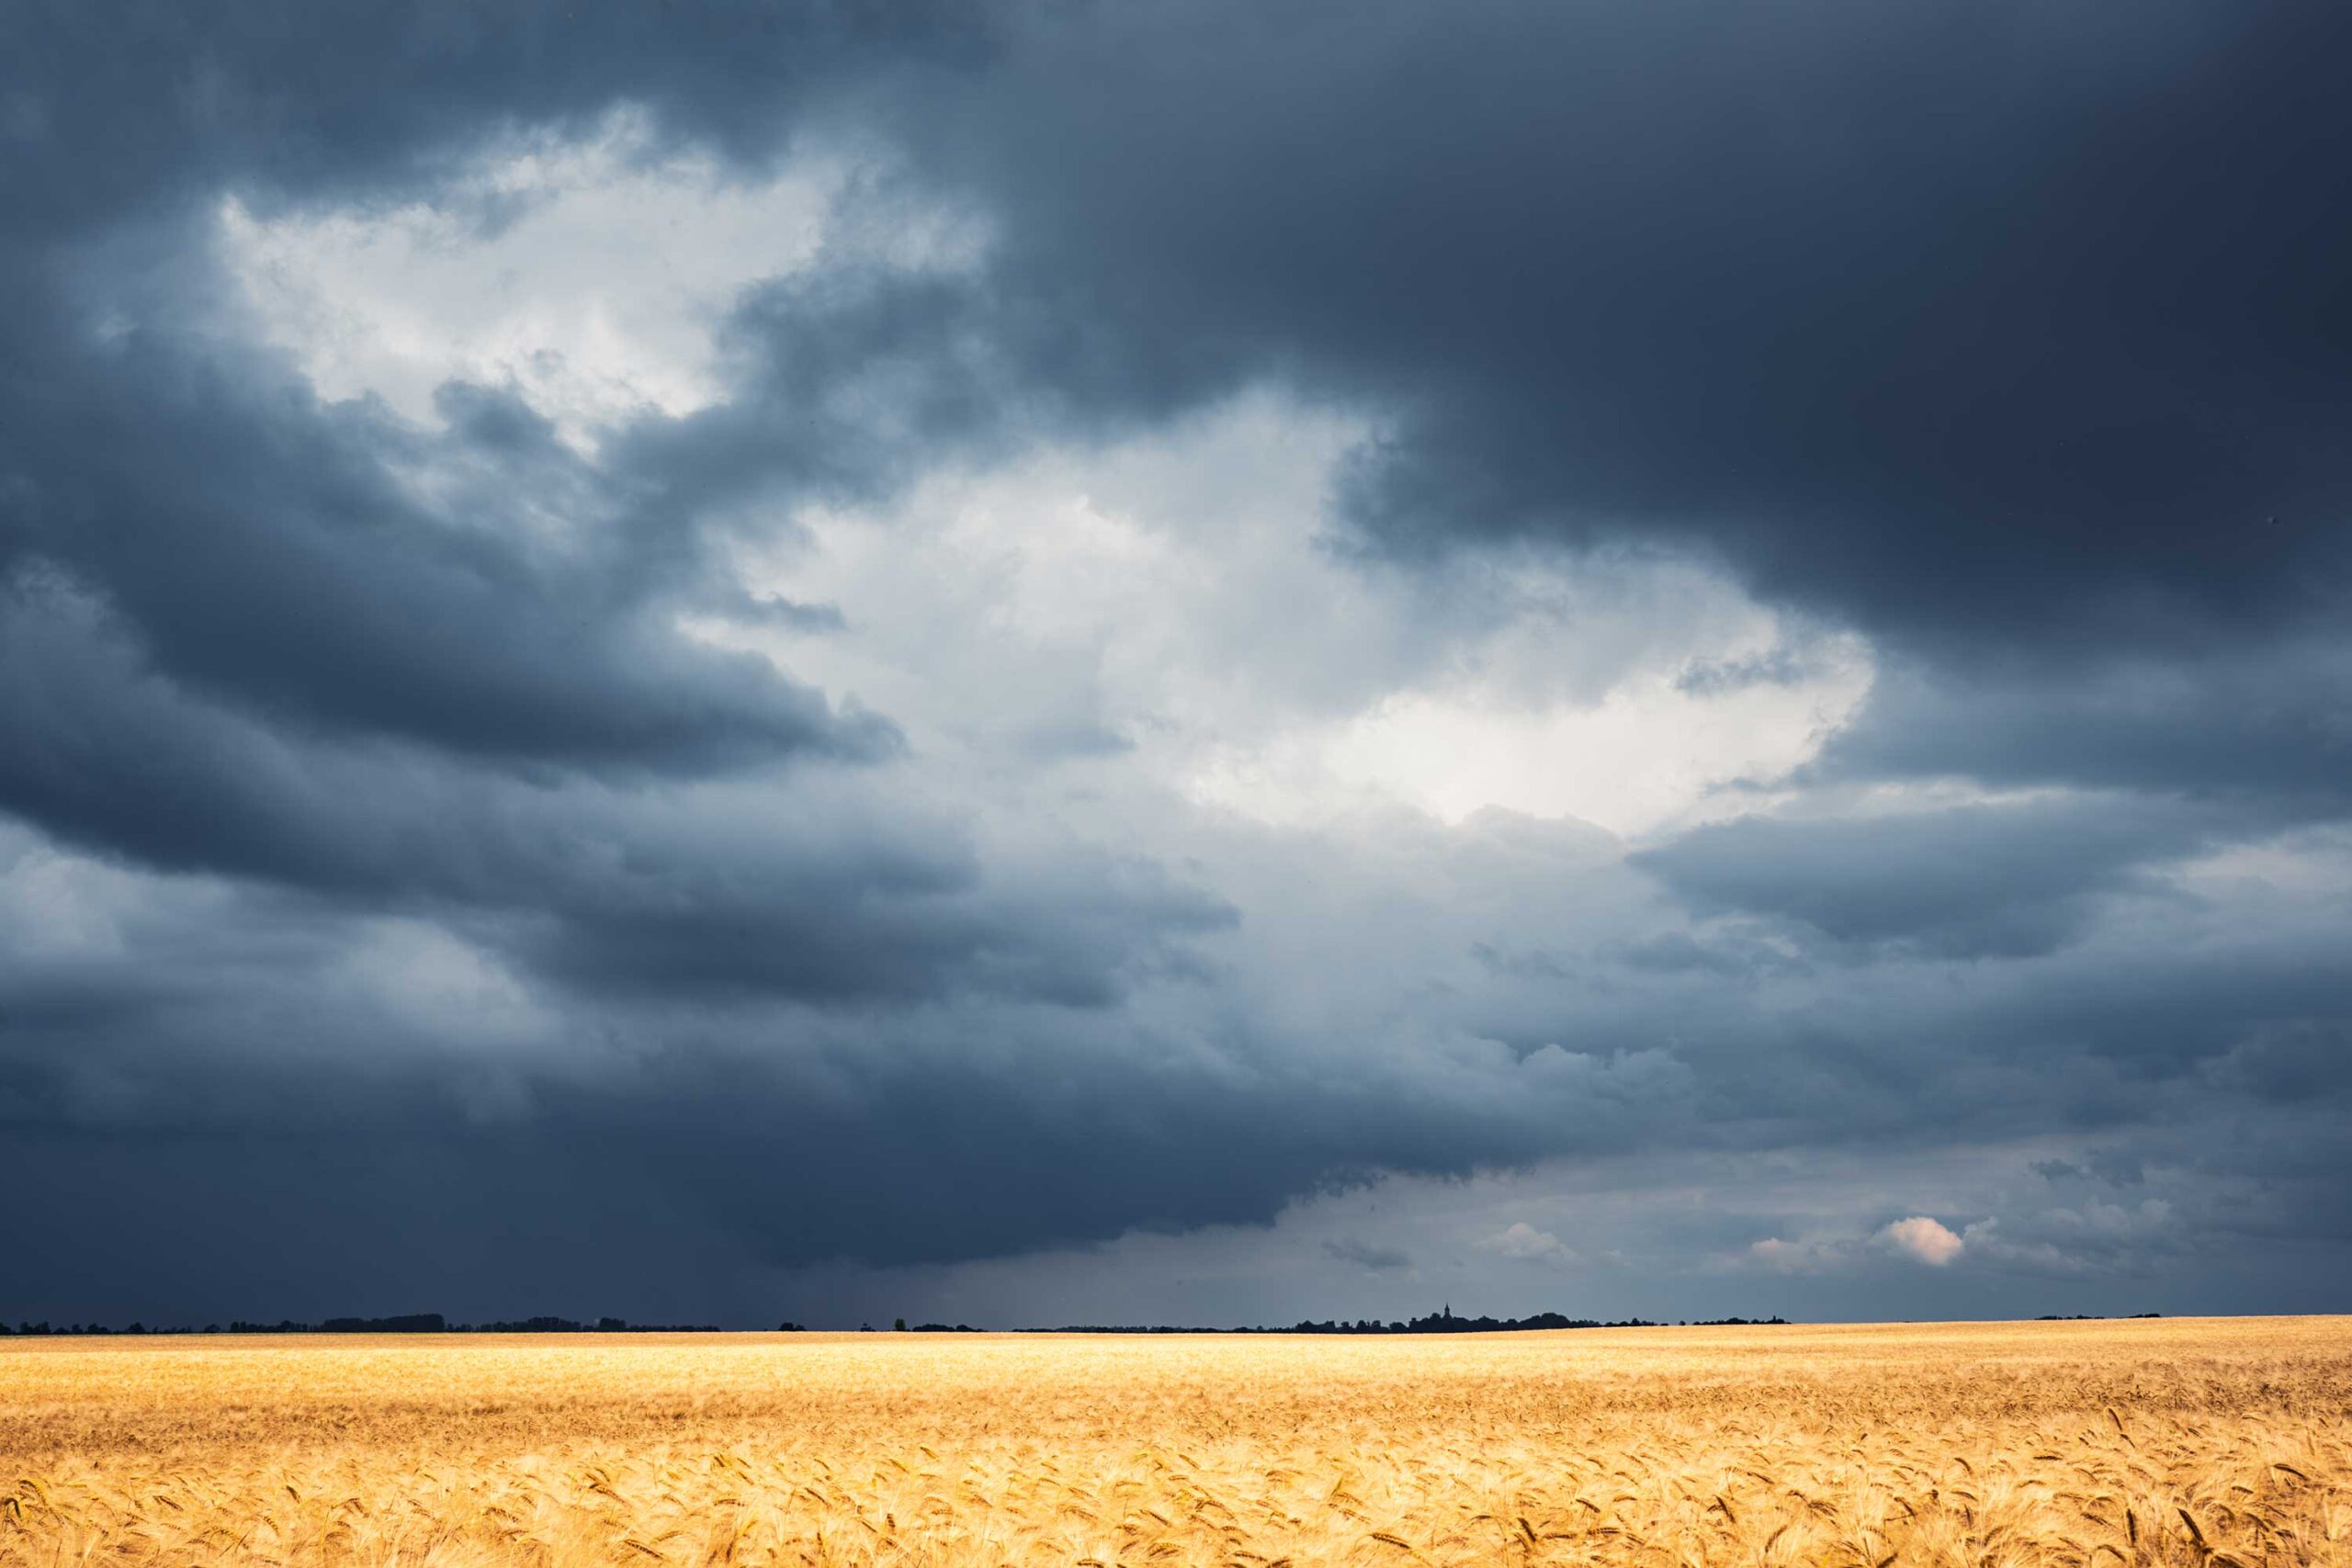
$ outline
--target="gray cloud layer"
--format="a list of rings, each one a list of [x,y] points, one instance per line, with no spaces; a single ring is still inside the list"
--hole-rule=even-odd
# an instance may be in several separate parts
[[[2327,1305],[2352,1273],[2339,1107],[2352,1012],[2347,412],[2352,130],[2335,71],[2352,24],[2314,10],[1466,6],[1463,6],[535,7],[17,6],[0,20],[0,1177],[42,1195],[0,1286],[9,1316],[573,1310],[770,1321],[825,1267],[1031,1269],[994,1298],[1049,1320],[1077,1284],[1041,1250],[1246,1226],[1296,1213],[1293,1271],[1206,1307],[1250,1317],[1348,1309],[1303,1289],[1406,1291],[1455,1257],[1498,1293],[1575,1258],[1550,1304],[1673,1313],[1699,1279],[1830,1279],[1813,1312],[1907,1306],[1867,1179],[1704,1226],[1626,1196],[1607,1240],[1448,1207],[1444,1181],[1704,1166],[1720,1184],[1998,1147],[2011,1172],[1938,1187],[1991,1311],[2089,1271],[2174,1301],[2228,1257],[2245,1308]],[[929,480],[1158,438],[1267,387],[1363,433],[1335,472],[1318,559],[1444,604],[1343,674],[1435,669],[1485,628],[1448,587],[1461,572],[1693,562],[1788,623],[1868,639],[1877,682],[1803,767],[1638,841],[1505,814],[1240,822],[1150,772],[1165,713],[1023,715],[1039,671],[955,647],[889,652],[978,702],[883,702],[691,628],[698,616],[855,644],[861,610],[752,592],[742,552],[814,550],[808,513],[901,505]],[[469,160],[522,135],[582,139],[622,107],[744,182],[818,151],[858,164],[813,263],[747,286],[720,321],[714,400],[615,423],[583,452],[516,388],[448,381],[424,425],[371,399],[331,401],[255,332],[210,236],[226,197],[279,215],[437,203],[485,233],[516,215],[463,184]],[[1811,666],[1786,648],[1668,682],[1701,699],[1802,684]],[[910,214],[947,212],[981,237],[952,265],[892,255]],[[2164,1192],[2119,1220],[2071,1188],[2130,1168]],[[1314,1217],[1386,1180],[1409,1213]],[[1293,682],[1314,722],[1350,716],[1329,675]],[[902,587],[986,564],[921,554],[907,534]],[[288,1259],[218,1279],[220,1251]]]

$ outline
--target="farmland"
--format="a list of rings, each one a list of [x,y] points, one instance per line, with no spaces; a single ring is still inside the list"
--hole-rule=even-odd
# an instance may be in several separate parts
[[[19,1339],[0,1346],[0,1564],[246,1562],[363,1564],[773,1563],[823,1568],[1000,1568],[1006,1565],[1436,1568],[1491,1564],[2175,1564],[2188,1568],[2352,1562],[2352,1319],[1599,1330],[1500,1336],[1370,1337],[808,1335]]]

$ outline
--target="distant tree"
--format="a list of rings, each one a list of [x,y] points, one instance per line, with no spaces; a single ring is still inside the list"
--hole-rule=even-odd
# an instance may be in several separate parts
[[[894,1330],[903,1333],[907,1328],[907,1321],[902,1317],[894,1319]]]

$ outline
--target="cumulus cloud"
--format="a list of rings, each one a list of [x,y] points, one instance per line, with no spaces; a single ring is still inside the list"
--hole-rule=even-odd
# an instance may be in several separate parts
[[[1938,1268],[1947,1266],[1961,1255],[1965,1244],[1963,1238],[1930,1216],[1912,1216],[1890,1224],[1877,1233],[1877,1239],[1886,1246],[1922,1263]]]

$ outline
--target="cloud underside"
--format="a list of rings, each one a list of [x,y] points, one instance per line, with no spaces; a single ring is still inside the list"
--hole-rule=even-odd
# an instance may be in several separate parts
[[[0,1181],[45,1194],[18,1244],[30,1316],[396,1309],[430,1280],[492,1315],[605,1287],[615,1309],[767,1320],[772,1294],[871,1270],[948,1269],[1015,1309],[1088,1288],[1077,1259],[1238,1282],[1202,1311],[1331,1316],[1330,1291],[1610,1289],[1655,1315],[1694,1280],[1849,1292],[1851,1315],[1911,1304],[1917,1281],[2126,1280],[2187,1291],[2227,1257],[2245,1307],[2304,1306],[2345,1279],[2348,833],[2352,141],[2335,15],[2156,6],[2115,21],[2023,6],[1726,17],[1713,7],[745,8],[719,19],[613,7],[354,10],[298,37],[266,6],[18,8],[0,38]],[[306,1265],[220,1288],[190,1238],[277,1236]],[[1722,1226],[1691,1223],[1676,1161],[1713,1171]],[[633,1247],[673,1282],[610,1284]]]

